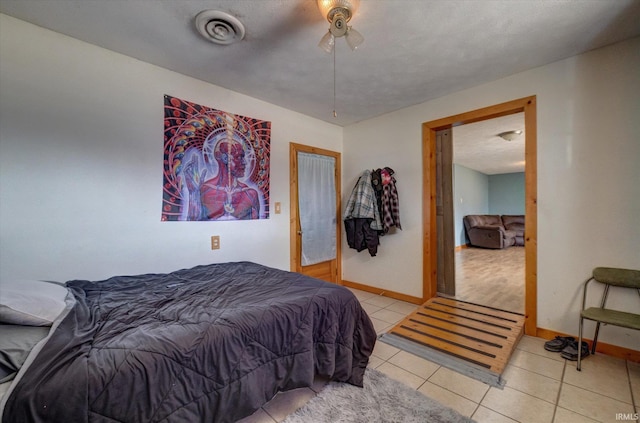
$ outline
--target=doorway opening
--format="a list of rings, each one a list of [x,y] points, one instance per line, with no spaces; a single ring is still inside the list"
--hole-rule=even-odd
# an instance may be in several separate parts
[[[456,286],[443,290],[438,286],[439,294],[446,293],[456,299],[521,314],[524,314],[524,264],[525,164],[524,112],[457,126],[451,129],[453,188],[453,220],[446,230],[453,231],[455,275],[448,281]]]
[[[439,235],[442,230],[438,231],[438,223],[453,217],[443,212],[442,204],[452,203],[452,198],[443,199],[439,205],[437,195],[437,174],[442,171],[437,164],[438,151],[436,142],[442,131],[464,124],[472,123],[520,113],[524,113],[525,141],[525,229],[524,241],[525,279],[525,334],[535,335],[537,319],[537,187],[536,159],[537,155],[536,144],[536,97],[532,96],[424,123],[423,124],[423,296],[425,301],[436,296],[438,291],[438,269],[442,271],[443,263],[438,264],[438,251],[442,252],[444,247],[443,237]],[[445,273],[445,278],[451,278],[454,272]],[[448,265],[451,269],[452,260]]]

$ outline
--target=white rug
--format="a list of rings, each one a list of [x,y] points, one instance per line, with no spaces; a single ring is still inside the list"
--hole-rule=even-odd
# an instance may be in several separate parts
[[[282,423],[317,423],[340,422],[365,423],[379,422],[418,423],[468,423],[474,421],[443,405],[427,397],[421,393],[389,377],[378,371],[368,368],[365,373],[364,380],[364,388],[359,388],[345,383],[329,382],[324,389],[304,406],[286,418]]]

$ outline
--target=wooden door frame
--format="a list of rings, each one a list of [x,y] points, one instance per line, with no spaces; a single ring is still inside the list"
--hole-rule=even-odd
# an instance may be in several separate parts
[[[525,334],[535,336],[537,329],[537,131],[536,96],[531,96],[424,123],[422,129],[423,190],[422,194],[423,226],[423,302],[437,295],[437,243],[436,220],[436,167],[435,144],[436,131],[474,122],[486,120],[517,113],[524,112],[525,130]]]
[[[299,252],[301,248],[301,240],[299,222],[298,193],[298,167],[297,158],[298,152],[302,152],[326,156],[335,157],[336,207],[336,284],[342,284],[341,257],[341,153],[311,146],[290,142],[290,146],[289,150],[290,154],[290,248],[290,269],[294,272],[300,272],[302,266],[298,261]]]

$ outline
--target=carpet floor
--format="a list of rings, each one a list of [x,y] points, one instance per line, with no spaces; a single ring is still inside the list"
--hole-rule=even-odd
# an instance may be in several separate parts
[[[391,378],[376,370],[368,368],[365,373],[363,389],[345,383],[329,382],[322,391],[304,406],[287,417],[283,423],[317,423],[340,422],[363,423],[381,422],[424,423],[468,423],[474,421],[443,405],[427,397],[421,393]]]

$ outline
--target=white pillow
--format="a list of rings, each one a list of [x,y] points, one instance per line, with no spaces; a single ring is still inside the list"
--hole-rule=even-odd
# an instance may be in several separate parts
[[[57,283],[33,280],[13,280],[9,282],[5,281],[0,282],[0,323],[17,324],[31,326],[49,326],[65,308],[65,298],[68,291],[66,287]]]

